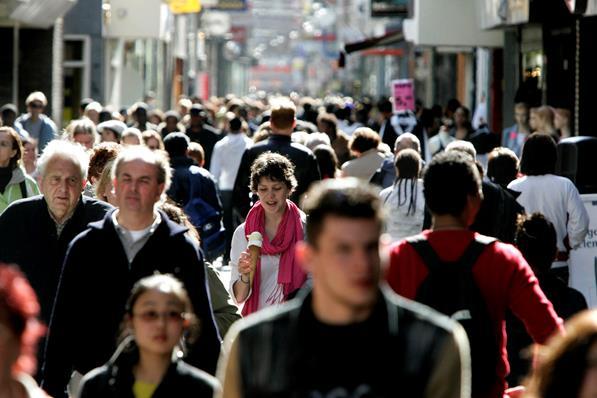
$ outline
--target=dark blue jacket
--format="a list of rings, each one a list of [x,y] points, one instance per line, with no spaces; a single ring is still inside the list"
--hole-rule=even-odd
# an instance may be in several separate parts
[[[37,196],[13,202],[0,216],[0,261],[17,264],[26,275],[37,295],[41,308],[41,320],[47,324],[49,321],[62,266],[69,243],[80,233],[85,230],[90,222],[101,220],[112,207],[108,204],[85,196],[81,197],[72,215],[64,227],[60,236],[57,235],[55,223],[50,216],[46,202],[43,195]]]
[[[125,304],[135,282],[156,272],[172,274],[184,283],[201,326],[201,334],[189,351],[188,362],[210,373],[215,372],[221,342],[213,316],[206,280],[206,273],[201,250],[185,235],[186,229],[170,221],[164,212],[159,211],[163,220],[130,264],[114,225],[111,212],[101,221],[92,224],[71,243],[67,253],[52,315],[46,349],[43,371],[43,386],[49,394],[57,398],[64,396],[64,390],[73,369],[83,374],[107,362],[115,348],[120,325],[125,313]]]

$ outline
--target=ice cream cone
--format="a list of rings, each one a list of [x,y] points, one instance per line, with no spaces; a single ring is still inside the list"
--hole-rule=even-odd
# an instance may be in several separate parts
[[[254,278],[257,262],[261,254],[261,250],[263,239],[261,233],[255,231],[247,236],[248,240],[248,244],[247,249],[250,255],[251,270],[249,275],[250,283],[252,287]]]

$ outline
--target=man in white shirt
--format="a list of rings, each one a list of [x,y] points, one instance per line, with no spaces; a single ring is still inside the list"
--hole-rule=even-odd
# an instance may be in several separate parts
[[[244,151],[252,145],[252,141],[242,130],[242,120],[230,111],[227,116],[229,127],[229,133],[221,140],[216,143],[212,154],[211,165],[211,171],[217,182],[220,192],[223,209],[223,220],[226,231],[227,248],[223,260],[223,264],[227,264],[230,257],[230,247],[233,233],[236,227],[233,222],[232,209],[234,183],[239,169],[241,159]]]
[[[556,230],[558,251],[557,258],[552,267],[558,275],[567,281],[568,277],[568,271],[567,262],[570,250],[579,246],[583,241],[588,231],[589,217],[577,189],[571,181],[564,177],[554,175],[557,156],[557,149],[555,141],[548,134],[534,133],[528,139],[523,148],[520,170],[525,176],[513,181],[508,185],[509,189],[520,193],[516,200],[525,208],[527,213],[541,212],[553,224]]]

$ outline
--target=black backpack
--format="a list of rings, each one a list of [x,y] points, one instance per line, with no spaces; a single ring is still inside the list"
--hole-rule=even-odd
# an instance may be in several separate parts
[[[478,236],[473,239],[458,261],[452,262],[445,262],[440,259],[427,240],[421,235],[406,239],[420,256],[429,270],[429,274],[418,289],[415,300],[428,306],[446,315],[459,322],[466,331],[469,341],[471,353],[472,385],[473,396],[487,391],[494,387],[497,378],[496,369],[499,354],[498,350],[496,333],[489,314],[485,300],[473,276],[472,269],[480,255],[487,246],[493,243],[496,239],[483,236]]]

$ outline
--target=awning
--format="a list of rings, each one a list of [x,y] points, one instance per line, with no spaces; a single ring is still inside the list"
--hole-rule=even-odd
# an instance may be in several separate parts
[[[402,30],[398,30],[387,33],[382,36],[370,38],[363,41],[349,43],[344,46],[344,52],[347,54],[372,48],[377,47],[398,43],[404,40],[404,36]]]
[[[29,27],[42,28],[48,28],[54,25],[56,20],[64,15],[76,4],[77,0],[31,0],[27,1],[20,1],[16,3],[10,2],[16,6],[11,11],[9,19],[19,22]]]

